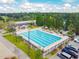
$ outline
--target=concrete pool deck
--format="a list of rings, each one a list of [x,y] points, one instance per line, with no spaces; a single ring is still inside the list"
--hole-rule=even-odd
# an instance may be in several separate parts
[[[56,42],[53,44],[53,43],[46,47],[42,47],[37,44],[31,40],[26,37],[22,36],[24,40],[25,38],[27,42],[29,39],[30,41],[30,43],[36,47],[39,48],[44,52],[49,51],[43,55],[46,55],[47,54],[59,46],[59,45],[64,44],[64,42],[68,41],[69,39],[69,37],[67,36],[59,35],[61,34],[47,32],[43,30],[40,28],[35,28],[37,29],[32,29],[30,30],[26,29],[21,31],[17,31],[16,33],[19,37],[19,34],[21,37],[21,33],[31,31],[35,30],[39,30],[47,33],[53,35],[60,37],[61,37],[61,40]]]

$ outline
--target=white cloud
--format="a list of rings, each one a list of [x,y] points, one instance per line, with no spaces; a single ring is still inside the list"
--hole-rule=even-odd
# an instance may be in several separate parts
[[[66,7],[71,7],[71,4],[67,3],[63,5]]]
[[[63,10],[71,9],[72,5],[71,7],[71,4],[67,3],[65,4],[64,4],[63,8],[65,9]]]
[[[53,11],[54,10],[51,10],[55,8],[53,4],[53,6],[49,4],[46,4],[42,3],[44,4],[40,3],[24,3],[26,4],[22,4],[18,7],[25,10],[27,10],[25,11],[30,10],[32,12],[49,12]]]
[[[28,3],[30,2],[22,4],[18,7],[21,8],[22,11],[31,12],[79,12],[79,7],[78,9],[79,6],[75,6],[70,3],[65,3],[61,5],[52,5],[54,4],[50,5],[52,4],[40,3]]]
[[[4,4],[13,3],[16,1],[14,0],[0,0],[0,3],[6,3]]]
[[[16,6],[16,7],[6,4],[5,4],[1,6],[0,7],[0,13],[4,13],[2,12],[7,13],[20,12],[79,12],[79,5],[74,6],[73,7],[71,3],[65,3],[61,5],[56,5],[43,3],[31,3],[27,1],[28,2],[24,2],[19,5]],[[16,2],[14,1],[16,0],[7,0],[4,2],[3,0],[3,3],[13,3],[12,1]],[[1,3],[1,0],[0,1]],[[8,1],[9,1],[10,2],[8,2]]]
[[[0,7],[0,13],[11,13],[20,12],[18,10],[20,9],[16,8],[15,8],[11,6],[5,5],[1,6]]]

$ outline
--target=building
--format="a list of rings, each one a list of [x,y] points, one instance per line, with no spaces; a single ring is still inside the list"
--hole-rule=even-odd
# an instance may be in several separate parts
[[[16,30],[23,29],[27,28],[29,24],[30,25],[36,25],[36,20],[30,20],[28,21],[19,21],[14,23],[15,25],[15,27],[14,27]]]

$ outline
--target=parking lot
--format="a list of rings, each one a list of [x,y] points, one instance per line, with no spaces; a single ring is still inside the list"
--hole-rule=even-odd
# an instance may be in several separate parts
[[[70,45],[77,49],[79,49],[79,43],[73,42],[75,41],[70,41],[68,45]],[[56,55],[49,58],[50,59],[62,59]],[[79,59],[79,51],[78,53],[78,59]],[[57,52],[60,53],[62,51]],[[76,58],[71,58],[74,59]]]

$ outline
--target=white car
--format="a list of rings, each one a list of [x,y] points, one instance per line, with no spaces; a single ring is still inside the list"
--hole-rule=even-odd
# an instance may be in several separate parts
[[[79,43],[79,36],[76,36],[74,39],[74,41]]]

